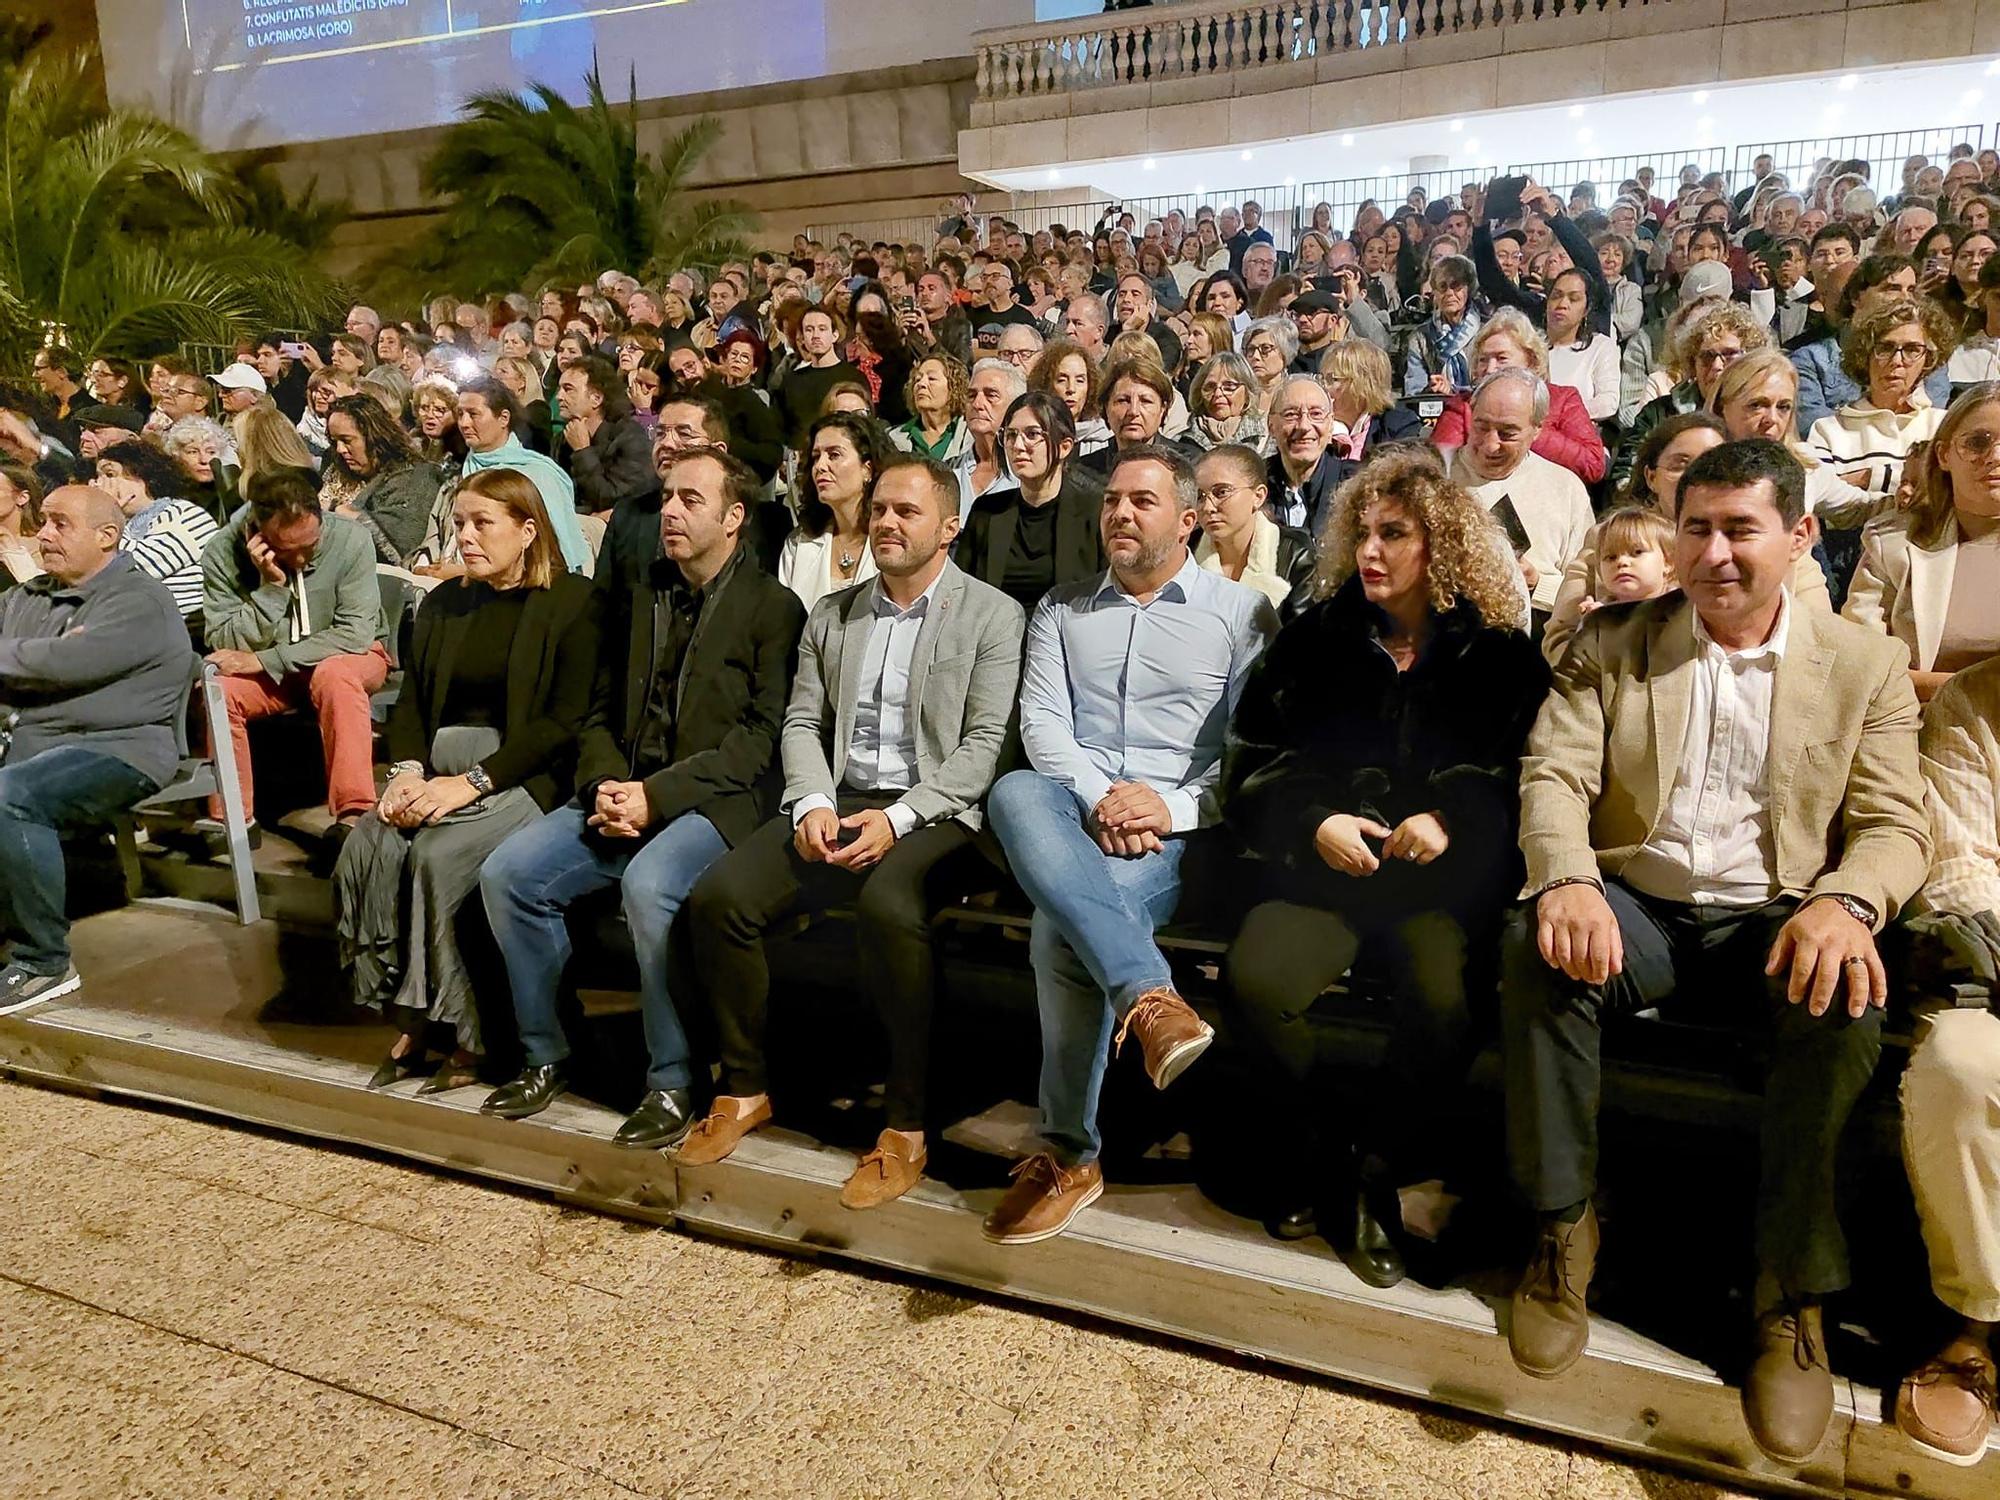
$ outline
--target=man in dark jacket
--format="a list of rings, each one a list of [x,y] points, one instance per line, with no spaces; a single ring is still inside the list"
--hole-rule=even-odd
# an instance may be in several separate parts
[[[484,905],[505,962],[527,1065],[522,1074],[489,1097],[484,1111],[513,1119],[538,1113],[566,1089],[569,1048],[557,1016],[557,991],[570,948],[563,912],[577,898],[617,884],[637,954],[649,1065],[646,1097],[615,1138],[622,1144],[652,1149],[676,1143],[692,1124],[689,1046],[668,990],[667,938],[674,916],[702,871],[771,815],[777,803],[775,752],[805,613],[797,597],[762,570],[739,542],[760,487],[747,465],[712,447],[681,450],[666,467],[655,556],[641,569],[634,560],[599,572],[602,646],[593,703],[579,740],[576,800],[509,838],[486,862],[480,878]]]
[[[557,456],[573,476],[577,510],[594,515],[607,515],[618,502],[659,490],[646,436],[632,416],[630,402],[621,376],[609,362],[591,355],[564,369],[558,384],[557,402],[563,422]]]
[[[73,992],[81,985],[69,951],[61,830],[99,824],[155,791],[173,775],[177,762],[172,722],[183,702],[193,657],[177,608],[165,586],[138,570],[118,548],[124,518],[114,498],[93,487],[67,486],[48,496],[38,543],[45,574],[0,595],[0,938],[12,945],[0,977],[0,1015]]]

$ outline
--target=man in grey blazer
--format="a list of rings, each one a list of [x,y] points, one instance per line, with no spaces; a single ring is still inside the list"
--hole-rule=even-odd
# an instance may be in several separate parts
[[[981,801],[996,778],[1015,709],[1025,617],[1018,603],[954,566],[947,551],[959,528],[957,478],[929,458],[904,458],[883,468],[870,503],[869,540],[879,577],[821,599],[808,618],[780,744],[785,781],[781,813],[710,868],[693,890],[688,909],[693,956],[717,1020],[726,1090],[682,1143],[676,1159],[694,1165],[719,1161],[773,1113],[766,1090],[765,1034],[769,980],[763,937],[775,921],[842,902],[855,904],[860,971],[890,1037],[886,1130],[849,1179],[841,1198],[849,1208],[871,1208],[901,1195],[919,1180],[927,1156],[923,1132],[934,977],[930,917],[993,875],[976,845]]]

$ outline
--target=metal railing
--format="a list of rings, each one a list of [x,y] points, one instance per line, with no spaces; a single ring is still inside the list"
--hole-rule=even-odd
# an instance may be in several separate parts
[[[1302,184],[1297,190],[1299,207],[1295,240],[1312,227],[1318,208],[1328,208],[1332,233],[1335,237],[1349,232],[1362,205],[1374,201],[1387,215],[1406,202],[1412,189],[1422,188],[1428,201],[1455,197],[1468,182],[1482,186],[1501,171],[1498,167],[1488,166],[1425,172],[1397,172]]]
[[[1186,4],[1132,10],[977,33],[977,100],[993,102],[1153,81],[1253,71],[1450,33],[1530,26],[1549,27],[1551,45],[1561,44],[1557,30],[1586,11],[1607,9],[1612,0],[1435,0],[1391,0],[1378,4],[1352,0],[1195,0]]]
[[[1633,178],[1641,167],[1650,167],[1655,173],[1655,192],[1662,197],[1669,196],[1683,166],[1694,165],[1702,175],[1726,170],[1729,147],[1667,149],[1621,155],[1515,163],[1507,169],[1513,174],[1530,176],[1566,201],[1579,181],[1594,185],[1599,207],[1608,205],[1622,182]]]
[[[1964,142],[1979,150],[1989,141],[1988,127],[1974,123],[1889,132],[1832,136],[1735,147],[1731,182],[1738,188],[1752,186],[1755,160],[1766,153],[1773,158],[1773,171],[1784,176],[1793,190],[1807,191],[1817,162],[1859,160],[1869,164],[1869,184],[1880,196],[1902,192],[1901,165],[1912,155],[1923,155],[1942,165],[1953,146]],[[2000,127],[1996,127],[1995,139],[2000,139]]]

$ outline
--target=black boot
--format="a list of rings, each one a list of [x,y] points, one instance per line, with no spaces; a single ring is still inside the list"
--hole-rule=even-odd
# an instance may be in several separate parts
[[[520,1076],[493,1092],[481,1107],[481,1112],[509,1119],[525,1118],[541,1112],[556,1098],[568,1090],[566,1071],[561,1063],[527,1067]]]
[[[1342,1258],[1358,1277],[1373,1288],[1386,1289],[1403,1281],[1408,1270],[1400,1245],[1402,1224],[1399,1194],[1390,1179],[1389,1168],[1377,1158],[1371,1157],[1362,1166],[1354,1195],[1349,1239]]]

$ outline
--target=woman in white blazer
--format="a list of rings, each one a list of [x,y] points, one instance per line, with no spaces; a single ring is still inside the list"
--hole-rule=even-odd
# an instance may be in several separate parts
[[[1849,483],[1880,497],[1895,494],[1910,448],[1933,437],[1943,417],[1924,390],[1924,380],[1949,358],[1956,339],[1942,310],[1927,300],[1875,293],[1862,301],[1842,341],[1842,369],[1863,386],[1860,397],[1812,423],[1807,441],[1816,453]]]
[[[2000,383],[1974,386],[1952,403],[1927,451],[1913,459],[1910,477],[1915,497],[1907,510],[1879,517],[1864,530],[1861,560],[1843,610],[1844,617],[1893,635],[1909,647],[1913,678],[1919,697],[1927,701],[1957,670],[2000,652]]]

